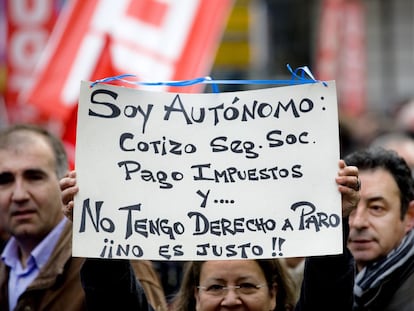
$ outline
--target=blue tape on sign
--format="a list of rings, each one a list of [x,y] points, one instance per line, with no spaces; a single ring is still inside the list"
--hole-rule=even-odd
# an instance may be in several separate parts
[[[293,85],[311,83],[317,83],[321,82],[325,86],[327,86],[327,82],[316,80],[308,67],[306,66],[298,67],[294,71],[288,63],[287,67],[293,77],[289,80],[249,80],[251,79],[243,80],[215,80],[208,76],[188,80],[172,81],[158,81],[154,82],[142,81],[137,81],[137,76],[132,74],[126,74],[99,79],[93,82],[90,87],[94,87],[97,83],[109,83],[115,81],[117,81],[129,84],[145,86],[162,86],[183,87],[198,84],[211,84],[214,93],[220,92],[218,86],[220,84],[261,84],[290,85]]]

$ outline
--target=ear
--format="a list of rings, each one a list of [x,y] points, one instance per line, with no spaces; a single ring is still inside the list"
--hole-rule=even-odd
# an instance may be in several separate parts
[[[414,200],[409,202],[407,212],[405,216],[404,220],[406,224],[405,227],[405,231],[406,233],[411,230],[414,226]]]
[[[277,303],[277,290],[278,286],[277,283],[274,283],[271,288],[269,293],[271,298],[270,311],[271,311],[275,310]]]
[[[199,291],[196,287],[194,290],[194,296],[196,304],[196,311],[198,311],[200,308],[200,302]]]

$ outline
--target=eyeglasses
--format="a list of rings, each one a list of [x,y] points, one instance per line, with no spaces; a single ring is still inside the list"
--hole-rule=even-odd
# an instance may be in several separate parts
[[[237,294],[240,295],[250,295],[254,294],[259,291],[259,289],[266,286],[265,284],[261,284],[257,285],[250,283],[241,283],[241,284],[233,286],[227,286],[216,284],[215,284],[208,286],[197,286],[198,289],[203,291],[207,294],[213,296],[225,296],[230,289],[234,289]]]

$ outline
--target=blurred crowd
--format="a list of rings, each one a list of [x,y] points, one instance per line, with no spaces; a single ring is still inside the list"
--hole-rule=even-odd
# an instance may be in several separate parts
[[[339,118],[340,130],[340,137],[341,155],[344,156],[352,151],[372,145],[381,145],[392,149],[396,149],[404,155],[409,164],[414,164],[414,156],[412,142],[414,138],[414,99],[410,98],[402,101],[392,106],[393,108],[386,112],[381,114],[368,111],[357,117],[354,116],[350,117],[340,114]]]

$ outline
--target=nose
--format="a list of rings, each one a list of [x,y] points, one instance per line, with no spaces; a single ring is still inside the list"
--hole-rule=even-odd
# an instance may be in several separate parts
[[[26,185],[23,180],[19,179],[16,179],[14,183],[14,185],[12,195],[12,200],[16,202],[19,202],[27,200],[29,198],[29,194]]]
[[[350,227],[352,227],[356,229],[361,229],[367,227],[368,225],[367,209],[361,204],[359,204],[355,210],[350,214],[349,219],[349,223]]]
[[[232,306],[239,305],[242,303],[239,295],[235,288],[228,288],[225,294],[221,303],[222,306]]]

